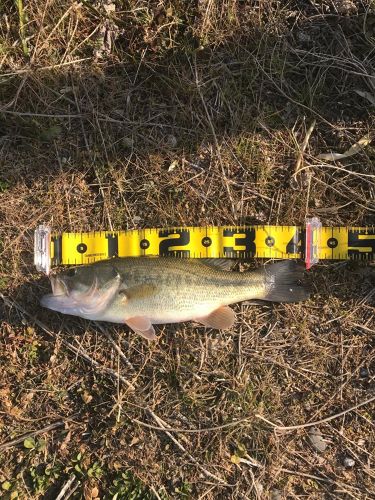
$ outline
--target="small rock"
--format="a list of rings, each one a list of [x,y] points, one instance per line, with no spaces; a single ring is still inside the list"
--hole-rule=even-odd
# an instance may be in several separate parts
[[[334,5],[338,14],[343,15],[348,15],[355,14],[358,10],[357,6],[355,4],[352,0],[334,0]]]
[[[361,367],[360,370],[359,374],[361,378],[368,378],[369,374],[368,369],[365,367]]]
[[[299,31],[297,34],[297,38],[299,42],[304,43],[310,43],[312,40],[311,36],[307,33],[302,31]]]
[[[355,466],[355,460],[349,457],[345,457],[343,461],[344,466],[348,468],[351,468]]]
[[[168,135],[166,138],[166,146],[170,148],[175,148],[177,145],[177,138],[173,135]]]
[[[325,440],[324,440],[320,431],[317,427],[311,427],[309,431],[309,438],[312,445],[315,450],[321,453],[322,453],[326,450],[327,446],[327,444]]]
[[[127,137],[123,137],[121,141],[123,147],[130,149],[132,149],[134,145],[134,142],[132,138]]]
[[[259,496],[263,497],[264,488],[262,484],[258,481],[255,481],[254,483],[256,490]]]
[[[282,494],[280,490],[276,489],[272,489],[270,493],[270,500],[282,500]]]

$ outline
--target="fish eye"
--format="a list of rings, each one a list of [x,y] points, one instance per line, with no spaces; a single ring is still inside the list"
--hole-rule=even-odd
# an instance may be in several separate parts
[[[66,275],[69,277],[74,277],[76,274],[77,273],[77,269],[75,268],[71,268],[66,271]]]

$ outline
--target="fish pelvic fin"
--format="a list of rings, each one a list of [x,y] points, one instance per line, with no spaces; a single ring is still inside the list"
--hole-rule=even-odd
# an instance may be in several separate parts
[[[310,290],[306,285],[301,283],[304,271],[304,266],[294,261],[285,260],[268,265],[261,271],[264,277],[265,287],[265,297],[258,297],[262,300],[276,302],[285,302],[290,303],[302,301],[308,299],[310,295]]]
[[[142,316],[137,316],[130,318],[126,319],[125,322],[133,331],[148,340],[153,340],[151,341],[157,340],[157,336],[156,336],[154,328],[149,318]]]
[[[196,321],[203,324],[207,327],[217,329],[228,329],[232,327],[235,321],[235,314],[233,310],[228,306],[221,306],[207,316],[202,318],[197,318]]]

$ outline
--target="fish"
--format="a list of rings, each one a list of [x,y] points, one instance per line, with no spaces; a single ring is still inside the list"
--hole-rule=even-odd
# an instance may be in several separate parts
[[[94,263],[69,268],[59,274],[50,276],[52,293],[41,297],[41,306],[62,313],[81,317],[90,320],[125,324],[136,333],[149,340],[158,339],[153,325],[194,321],[207,327],[217,329],[230,329],[235,322],[235,313],[229,305],[248,300],[279,302],[298,302],[308,299],[310,293],[308,288],[302,283],[303,269],[297,262],[290,260],[278,261],[252,271],[233,271],[228,268],[233,264],[227,259],[191,259],[163,257],[125,257],[99,261]]]

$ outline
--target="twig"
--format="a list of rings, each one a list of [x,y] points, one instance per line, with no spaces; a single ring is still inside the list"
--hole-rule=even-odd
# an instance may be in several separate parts
[[[64,426],[66,423],[75,419],[77,415],[73,415],[73,416],[66,419],[61,420],[51,424],[41,429],[24,434],[19,437],[12,440],[4,443],[0,445],[0,451],[2,451],[17,445],[18,444],[23,442],[26,438],[30,437],[34,437],[41,434],[45,433],[60,427]]]
[[[184,433],[200,433],[207,432],[216,431],[231,427],[235,427],[237,425],[247,421],[251,418],[246,416],[245,418],[232,422],[218,426],[209,427],[205,428],[197,429],[190,429],[172,428],[160,427],[149,424],[134,418],[132,420],[140,425],[151,429],[171,432]]]
[[[35,73],[41,71],[47,71],[74,64],[90,60],[93,58],[91,57],[86,57],[80,59],[74,60],[52,65],[41,67],[31,67],[23,69],[16,70],[11,72],[2,74],[2,78],[7,77],[28,73]]]
[[[78,480],[75,486],[74,484],[77,479],[76,477],[73,473],[66,482],[60,492],[56,498],[56,500],[64,500],[68,499],[77,488],[79,484]],[[72,489],[73,484],[74,486]]]
[[[297,471],[295,471],[283,468],[278,469],[282,472],[289,474],[295,475],[308,478],[327,483],[336,485],[337,486],[343,488],[341,487],[346,487],[353,488],[354,490],[363,492],[368,491],[359,487],[347,484],[340,481],[336,481],[332,479],[324,477],[321,477],[301,472]]]
[[[194,59],[195,73],[195,81],[196,87],[204,109],[207,117],[208,124],[209,124],[214,141],[215,145],[215,149],[218,156],[219,162],[224,180],[224,182],[231,204],[233,216],[236,217],[236,211],[234,202],[233,198],[229,184],[228,179],[225,172],[224,165],[221,154],[219,144],[214,126],[202,92],[200,86],[197,67],[196,63],[196,59]]]
[[[303,424],[291,426],[280,426],[270,421],[261,415],[257,414],[254,416],[260,419],[272,426],[275,430],[286,431],[299,429],[306,428],[319,425],[333,420],[353,411],[374,401],[375,401],[375,396],[374,396],[356,405],[349,408],[338,413],[320,420],[315,421]]]
[[[301,146],[297,159],[295,167],[294,179],[296,179],[298,173],[299,173],[301,165],[303,160],[303,156],[309,141],[311,135],[314,129],[316,124],[316,120],[314,119],[306,133],[305,137]]]
[[[165,422],[159,417],[149,408],[148,411],[157,424],[161,426],[162,429],[166,434],[175,444],[182,452],[186,454],[193,463],[207,476],[214,479],[223,485],[231,487],[232,485],[228,484],[221,478],[213,474],[206,469],[190,454],[172,434],[167,430],[165,426]]]
[[[19,32],[21,40],[23,52],[26,57],[30,56],[29,55],[29,51],[27,41],[25,25],[26,27],[26,18],[24,10],[23,1],[21,0],[16,0],[16,6],[18,11],[19,21]]]
[[[96,368],[106,373],[116,380],[120,380],[133,390],[136,388],[124,377],[112,369],[99,364],[96,360],[92,359],[81,347],[77,348],[67,341],[66,339],[62,338],[55,333],[49,330],[48,327],[23,308],[16,301],[12,301],[7,298],[0,292],[0,297],[4,302],[4,303],[10,307],[14,306],[20,312],[27,316],[47,334],[56,339],[59,338],[63,345],[64,345],[72,352],[83,359]]]
[[[135,368],[125,355],[119,346],[108,332],[103,327],[100,323],[96,322],[95,323],[98,328],[103,334],[110,342],[119,355],[120,357],[128,367],[134,371],[135,371]]]

